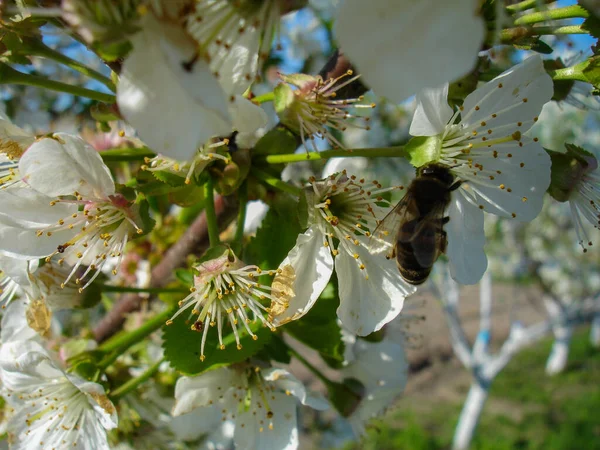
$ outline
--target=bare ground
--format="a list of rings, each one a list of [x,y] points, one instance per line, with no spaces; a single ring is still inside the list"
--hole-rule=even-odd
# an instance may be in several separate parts
[[[441,401],[460,404],[465,398],[471,382],[471,376],[454,355],[451,347],[448,329],[441,306],[430,293],[421,293],[413,298],[410,313],[424,316],[425,320],[412,325],[409,331],[416,343],[407,347],[407,357],[410,364],[410,372],[406,389],[402,397],[393,405],[392,409],[408,407],[415,411],[430,411]],[[541,293],[533,288],[518,287],[496,283],[493,288],[493,298],[492,351],[500,347],[508,335],[510,323],[517,319],[526,325],[545,320],[546,316],[541,300]],[[472,343],[479,330],[479,286],[467,286],[461,291],[460,316],[467,337]],[[510,416],[517,421],[528,411],[511,401],[493,398],[486,405],[486,410],[497,414]],[[292,371],[311,388],[325,393],[324,386],[301,364],[293,364]],[[317,354],[308,349],[302,348],[302,352],[328,375],[335,379],[337,373],[328,369],[320,360]],[[301,442],[301,449],[318,448],[314,440],[305,435]]]

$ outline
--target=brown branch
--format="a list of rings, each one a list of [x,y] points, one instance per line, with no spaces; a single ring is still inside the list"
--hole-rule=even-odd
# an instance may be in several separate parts
[[[183,235],[165,254],[162,260],[152,269],[150,287],[157,288],[165,285],[176,268],[184,264],[188,254],[195,249],[205,249],[208,245],[208,230],[204,211],[192,224]],[[94,337],[97,342],[101,342],[107,339],[120,330],[127,314],[140,308],[142,299],[138,294],[125,294],[119,298],[113,307],[93,330]],[[345,57],[342,52],[336,50],[322,69],[320,74],[324,79],[335,78],[342,75],[353,68],[350,62]],[[237,206],[231,197],[216,197],[215,202],[215,208],[220,229],[226,227],[233,219],[237,210]],[[358,97],[366,91],[367,87],[358,79],[341,89],[337,93],[339,98]]]
[[[160,262],[151,271],[150,287],[157,288],[164,286],[169,280],[174,270],[178,267],[183,265],[188,255],[195,250],[202,251],[208,246],[208,230],[206,216],[203,211],[190,226],[179,240],[169,248]],[[94,339],[98,342],[104,341],[120,330],[127,314],[140,308],[143,298],[136,294],[125,294],[120,297],[113,307],[93,330]],[[237,210],[237,202],[231,197],[216,196],[215,201],[215,209],[220,230],[224,229],[233,219]]]

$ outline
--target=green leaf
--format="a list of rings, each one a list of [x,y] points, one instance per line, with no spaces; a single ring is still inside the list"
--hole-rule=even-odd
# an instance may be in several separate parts
[[[170,363],[173,368],[186,375],[194,375],[226,365],[240,362],[256,354],[270,341],[272,332],[258,321],[249,326],[259,339],[255,340],[240,326],[240,343],[242,347],[239,351],[236,346],[235,335],[231,333],[223,337],[225,349],[220,351],[217,329],[213,327],[209,328],[205,348],[205,361],[200,361],[200,354],[202,333],[191,329],[193,323],[182,315],[175,319],[172,324],[163,326],[163,348],[165,352],[165,357]]]
[[[144,199],[138,202],[139,207],[139,211],[138,211],[142,221],[141,228],[143,232],[141,235],[146,235],[148,233],[154,229],[156,222],[150,215],[149,210],[149,205],[148,201]],[[140,235],[137,235],[138,238]]]
[[[293,153],[298,148],[299,144],[297,137],[286,127],[280,124],[265,134],[257,143],[254,148],[253,153],[254,155],[263,154],[278,154]]]
[[[190,287],[194,285],[194,276],[191,270],[184,269],[178,268],[179,269],[175,269],[175,277],[185,285]]]
[[[586,78],[590,84],[597,88],[600,88],[600,56],[595,56],[591,58],[590,57],[588,65],[583,69],[583,73]]]
[[[310,312],[300,319],[286,324],[283,329],[295,338],[309,347],[319,352],[327,364],[335,368],[340,368],[344,360],[344,343],[342,340],[341,328],[338,324],[336,311],[339,304],[339,300],[336,287],[334,283],[330,283],[310,311]]]
[[[176,189],[169,193],[169,199],[172,203],[182,207],[189,207],[196,204],[200,203],[204,204],[204,191],[203,187],[193,184],[189,184]]]
[[[271,339],[265,346],[260,353],[259,356],[266,361],[273,360],[285,364],[290,364],[291,360],[291,354],[289,353],[287,345],[280,339]]]
[[[587,31],[592,36],[597,39],[600,39],[600,19],[594,15],[590,14],[590,16],[582,23],[581,28]],[[579,6],[581,6],[585,8],[584,4]]]
[[[554,51],[548,44],[543,41],[538,37],[526,37],[521,39],[517,42],[513,44],[515,48],[522,50],[529,50],[537,52],[543,54],[550,54]]]
[[[156,179],[173,187],[180,187],[185,186],[185,177],[178,175],[168,171],[151,171],[152,174]]]
[[[93,283],[83,290],[81,303],[77,308],[91,308],[97,305],[100,301],[102,297],[102,289],[99,283]]]
[[[246,249],[245,258],[247,262],[251,261],[264,268],[272,269],[276,269],[294,246],[299,233],[302,231],[297,215],[298,205],[288,199],[286,202],[278,203],[271,206],[260,227],[250,242]]]

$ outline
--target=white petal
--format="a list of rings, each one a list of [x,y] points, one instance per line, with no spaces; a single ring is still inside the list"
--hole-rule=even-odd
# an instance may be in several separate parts
[[[259,106],[247,99],[239,95],[235,97],[234,102],[230,104],[230,113],[233,120],[233,128],[241,133],[253,133],[268,125],[268,118],[266,112]]]
[[[7,116],[3,113],[0,112],[0,150],[6,141],[16,143],[22,151],[26,150],[35,140],[35,136],[28,132],[11,123]]]
[[[104,198],[115,193],[115,187],[109,170],[96,150],[77,137],[62,133],[56,133],[56,139],[46,138],[36,142],[28,149],[20,159],[19,168],[22,177],[31,187],[39,192],[52,197],[63,195],[71,195],[75,192],[79,192],[84,198]]]
[[[369,159],[365,157],[343,157],[339,158],[330,158],[325,165],[322,172],[322,178],[326,178],[334,174],[341,172],[345,170],[349,173],[360,173],[368,167]]]
[[[0,347],[0,367],[2,375],[2,382],[9,389],[15,391],[24,392],[37,389],[41,378],[50,379],[57,378],[61,379],[64,375],[60,370],[55,367],[47,351],[41,344],[33,340],[18,340],[5,343]]]
[[[286,370],[279,368],[272,368],[261,371],[265,380],[273,382],[280,390],[285,392],[289,391],[294,396],[303,404],[317,410],[325,410],[329,408],[329,404],[324,398],[319,395],[311,395],[307,390],[303,383]]]
[[[474,201],[471,195],[461,187],[452,196],[452,201],[448,209],[449,222],[443,227],[447,234],[447,248],[446,253],[448,257],[451,275],[457,282],[464,284],[475,284],[480,280],[487,268],[487,258],[484,251],[485,240],[484,229],[484,213],[469,201],[467,197]]]
[[[524,145],[520,147],[511,143],[501,144],[494,147],[498,152],[498,158],[491,156],[485,158],[473,157],[473,161],[482,165],[487,173],[493,173],[494,178],[493,182],[484,176],[468,177],[469,187],[476,193],[478,204],[484,205],[484,211],[493,214],[522,221],[532,221],[539,213],[543,205],[544,195],[550,183],[551,171],[551,159],[545,150],[537,143],[524,136],[521,141]]]
[[[86,394],[91,407],[95,411],[97,420],[102,427],[107,430],[116,428],[118,424],[118,421],[116,409],[113,404],[108,398],[104,389],[100,384],[88,381],[74,374],[64,374],[69,381],[83,393]]]
[[[252,403],[249,408],[237,414],[234,438],[236,450],[294,450],[299,447],[296,411],[296,399],[279,392],[272,392],[268,402],[274,417],[269,421],[273,424],[272,429],[268,425],[263,414],[254,415],[253,411],[260,411],[265,409],[256,407],[256,403],[261,401],[258,391],[252,390]]]
[[[364,78],[365,83],[378,94],[398,103],[426,87],[435,87],[454,80],[469,72],[474,67],[484,36],[484,25],[482,19],[474,16],[478,2],[471,0],[448,0],[441,2],[437,0],[345,0],[340,6],[334,28],[334,32],[341,48]]]
[[[328,247],[324,246],[325,239],[314,225],[304,233],[299,235],[295,246],[281,264],[279,268],[291,265],[294,269],[296,277],[293,288],[295,295],[289,302],[289,308],[281,315],[275,318],[273,325],[277,326],[290,320],[296,320],[307,313],[322,293],[330,279],[333,271],[333,258]]]
[[[188,441],[197,439],[202,435],[213,431],[221,426],[221,414],[216,406],[193,409],[190,413],[178,415],[169,422],[169,426],[178,440]]]
[[[19,227],[31,229],[40,228],[55,224],[59,220],[77,211],[77,206],[64,203],[57,203],[53,206],[49,205],[53,199],[36,191],[25,187],[0,191],[0,224],[13,227]]]
[[[211,433],[205,437],[203,443],[205,446],[206,450],[230,450],[233,446],[233,439],[235,431],[235,423],[229,420],[224,422],[220,420],[217,426],[213,427]]]
[[[176,403],[173,409],[172,414],[176,416],[187,413],[198,407],[204,407],[209,405],[211,400],[214,400],[215,392],[221,391],[224,392],[235,385],[237,376],[234,371],[226,368],[213,370],[196,377],[182,377],[178,379],[175,388],[175,397]]]
[[[472,92],[465,100],[463,105],[464,111],[461,123],[467,126],[473,125],[477,127],[480,136],[485,136],[490,139],[508,136],[518,129],[521,133],[525,133],[533,124],[535,118],[539,116],[544,104],[550,101],[554,91],[552,80],[543,67],[542,57],[536,54],[497,77],[490,82]],[[513,126],[521,122],[519,128]]]
[[[56,224],[58,220],[68,216],[77,210],[77,206],[60,203],[50,206],[50,198],[28,188],[15,188],[8,190],[0,191],[0,250],[16,258],[39,258],[47,256],[55,251],[57,246],[66,242],[74,235],[74,230],[55,232],[50,236],[46,234],[37,237],[36,231],[50,225]]]
[[[244,234],[250,234],[255,233],[260,226],[269,209],[269,205],[260,200],[248,202],[246,212],[246,219],[244,223]]]
[[[218,82],[211,74],[207,64],[201,59],[195,62],[189,73],[184,70],[182,75],[182,64],[191,60],[173,62],[165,54],[165,46],[172,50],[174,55],[185,53],[177,47],[183,39],[172,42],[175,31],[171,28],[168,33],[150,18],[143,30],[132,38],[134,48],[125,61],[117,89],[117,101],[121,112],[130,124],[134,126],[142,139],[155,151],[178,160],[188,160],[197,148],[216,135],[229,135],[233,129],[227,110],[228,102]],[[188,42],[187,47],[194,51]]]
[[[358,339],[354,349],[356,357],[355,361],[342,370],[344,377],[355,378],[363,384],[366,392],[359,405],[349,419],[356,433],[360,435],[364,432],[364,426],[366,421],[382,413],[404,390],[408,376],[408,365],[402,343],[389,340],[387,336],[383,341],[376,343],[364,342],[366,341]]]
[[[360,270],[358,262],[345,251],[340,251],[335,261],[339,284],[340,305],[337,311],[337,315],[345,327],[353,333],[362,336],[367,335],[379,329],[398,315],[402,308],[405,298],[416,291],[415,287],[407,284],[400,276],[394,260],[387,260],[383,254],[372,255],[361,245],[354,247],[360,258],[360,262],[365,266],[365,270]]]
[[[29,265],[27,261],[0,254],[0,270],[8,277],[22,288],[28,287],[29,283]]]
[[[434,136],[442,133],[453,114],[452,108],[448,104],[447,100],[448,94],[448,83],[439,88],[425,89],[417,94],[417,104],[409,132],[413,136]]]
[[[33,339],[37,339],[38,335],[28,324],[25,316],[26,306],[25,301],[20,299],[10,303],[4,311],[2,318],[0,333],[0,339],[3,344],[5,344],[12,341],[21,340],[25,341]]]
[[[243,37],[230,48],[221,48],[217,55],[213,56],[212,59],[219,63],[218,71],[219,75],[219,80],[223,90],[230,95],[239,95],[244,93],[254,80],[251,76],[248,81],[247,74],[257,74],[259,55],[258,56],[260,40],[259,33],[257,28],[252,27],[247,29]]]

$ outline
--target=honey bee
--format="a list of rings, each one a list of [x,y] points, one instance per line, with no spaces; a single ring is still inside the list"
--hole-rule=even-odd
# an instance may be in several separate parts
[[[444,212],[451,200],[451,192],[460,187],[461,181],[455,181],[454,177],[448,168],[439,164],[431,163],[420,168],[416,177],[409,186],[405,195],[377,226],[373,233],[370,246],[372,250],[377,251],[383,248],[393,247],[386,257],[390,259],[395,257],[400,274],[405,281],[413,285],[419,285],[425,282],[440,254],[446,251],[446,233],[442,227],[449,221],[449,217],[444,217]]]

